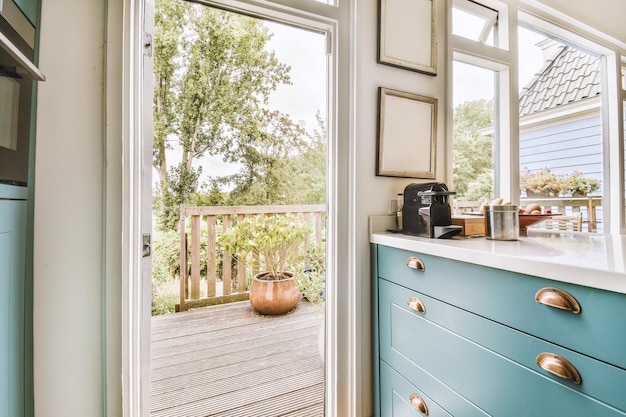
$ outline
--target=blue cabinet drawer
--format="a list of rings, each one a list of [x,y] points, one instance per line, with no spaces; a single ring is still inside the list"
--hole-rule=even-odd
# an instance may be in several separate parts
[[[378,276],[408,288],[414,289],[437,299],[554,343],[626,369],[626,326],[624,322],[626,315],[626,295],[510,272],[382,246],[378,246]],[[581,309],[579,314],[538,303],[535,298],[539,290],[551,287],[565,291],[577,301]],[[418,257],[425,266],[424,271],[407,268],[407,258]]]
[[[413,383],[412,376],[433,375],[443,384],[490,415],[529,417],[534,416],[603,417],[626,416],[626,399],[623,392],[626,382],[626,371],[619,368],[569,350],[452,306],[410,289],[379,279],[379,322],[380,358]],[[535,359],[545,351],[568,360],[579,372],[582,382],[577,384],[554,375],[539,367]],[[421,305],[422,313],[408,307],[409,300],[414,307]]]
[[[433,400],[420,390],[383,362],[381,362],[380,367],[381,389],[381,416],[388,417],[416,417],[426,415],[430,417],[452,417]],[[420,410],[416,407],[422,407]],[[413,401],[416,405],[412,405]]]
[[[423,398],[428,408],[433,408],[429,405],[434,402],[441,405],[449,415],[467,417],[488,417],[489,415],[436,379],[431,375],[418,368],[411,369],[409,381],[387,364],[384,360],[380,360],[380,373],[381,407],[382,411],[381,416],[393,415],[389,413],[390,408],[390,404],[394,404],[393,410],[397,409],[394,402],[398,400],[391,401],[392,396],[396,396],[406,402],[410,403],[410,397],[414,392]],[[404,367],[402,372],[407,371]]]

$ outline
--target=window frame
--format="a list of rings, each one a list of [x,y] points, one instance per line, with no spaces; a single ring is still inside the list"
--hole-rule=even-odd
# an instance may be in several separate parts
[[[494,33],[494,43],[496,47],[498,46],[497,25],[498,21],[499,11],[490,7],[476,3],[471,0],[455,0],[453,8],[456,8],[469,14],[483,19],[484,21],[481,33],[478,38],[478,43],[486,44],[486,42],[492,29]]]
[[[519,114],[517,30],[519,23],[560,39],[572,42],[601,56],[602,84],[601,104],[602,102],[604,188],[603,201],[605,233],[626,234],[625,162],[623,112],[626,99],[622,69],[626,64],[625,58],[626,43],[611,37],[562,13],[535,2],[509,5],[496,0],[472,0],[476,3],[498,10],[499,18],[497,27],[501,47],[495,48],[452,34],[452,9],[461,0],[448,0],[449,67],[452,68],[452,61],[458,60],[498,71],[500,75],[496,88],[496,127],[493,143],[497,143],[494,155],[494,175],[497,179],[494,190],[496,194],[519,205]],[[448,76],[448,99],[452,103],[452,76]],[[452,156],[448,155],[448,178],[452,180]],[[449,108],[448,128],[451,133],[452,112]],[[451,148],[452,139],[449,135],[448,142]]]

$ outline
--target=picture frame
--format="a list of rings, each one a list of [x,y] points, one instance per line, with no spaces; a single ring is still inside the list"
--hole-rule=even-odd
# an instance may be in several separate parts
[[[378,126],[376,176],[383,176],[428,179],[436,179],[437,115],[438,99],[430,97],[379,87],[378,98]]]
[[[433,76],[437,75],[437,54],[435,0],[379,0],[378,49],[378,63],[414,71]]]

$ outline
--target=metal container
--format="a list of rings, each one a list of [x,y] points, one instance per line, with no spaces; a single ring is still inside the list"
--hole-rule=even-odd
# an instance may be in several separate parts
[[[485,215],[486,237],[493,240],[519,240],[519,209],[517,205],[495,205],[485,207]]]

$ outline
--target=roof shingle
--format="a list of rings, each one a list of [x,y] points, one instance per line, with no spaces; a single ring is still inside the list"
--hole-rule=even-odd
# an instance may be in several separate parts
[[[547,62],[537,75],[524,88],[519,101],[520,116],[524,116],[582,100],[586,98],[594,97],[600,94],[599,58],[569,46],[564,45],[553,60]]]

